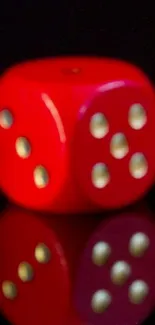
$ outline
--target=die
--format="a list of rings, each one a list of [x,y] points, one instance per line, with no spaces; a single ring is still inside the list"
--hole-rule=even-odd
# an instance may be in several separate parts
[[[75,316],[70,315],[70,311],[72,300],[74,282],[79,259],[87,240],[95,227],[98,221],[92,216],[76,218],[65,216],[57,219],[57,215],[52,217],[49,215],[32,213],[15,207],[10,207],[0,216],[0,254],[1,258],[0,279],[0,307],[4,314],[14,325],[24,325],[31,324],[32,318],[36,325],[52,324],[59,325],[66,325],[72,316],[77,321]]]
[[[40,219],[31,214],[13,208],[6,211],[0,220],[0,251],[1,261],[0,284],[0,307],[4,315],[12,323],[16,325],[27,325],[33,322],[38,325],[42,325],[46,323],[48,325],[54,324],[59,325],[64,325],[68,312],[70,296],[70,289],[69,272],[63,250],[54,232],[42,223]]]
[[[89,58],[76,58],[43,59],[17,65],[6,72],[1,80],[0,93],[0,131],[1,153],[1,187],[10,199],[23,206],[34,209],[52,211],[53,213],[95,211],[102,208],[119,208],[135,201],[145,194],[155,180],[155,151],[152,150],[155,132],[155,101],[153,88],[145,75],[135,67],[126,63],[109,59]]]
[[[118,216],[113,217],[102,223],[98,229],[91,237],[84,251],[77,274],[77,279],[75,287],[74,302],[78,313],[83,321],[88,322],[88,324],[99,325],[103,324],[108,325],[120,324],[121,325],[128,325],[141,324],[149,315],[154,310],[155,296],[155,284],[154,280],[155,262],[155,257],[154,253],[155,245],[155,224],[150,214],[145,212],[133,213],[123,213]]]

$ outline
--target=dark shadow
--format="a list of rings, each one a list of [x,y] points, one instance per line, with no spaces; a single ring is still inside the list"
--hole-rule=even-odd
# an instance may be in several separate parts
[[[155,309],[150,315],[142,324],[143,325],[154,325],[155,323]]]
[[[0,315],[0,325],[12,325],[1,313]]]

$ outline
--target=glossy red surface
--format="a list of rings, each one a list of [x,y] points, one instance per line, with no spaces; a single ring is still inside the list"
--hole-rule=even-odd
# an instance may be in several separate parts
[[[1,187],[10,199],[21,205],[38,210],[50,210],[54,212],[66,212],[91,211],[102,208],[111,208],[120,207],[130,203],[141,197],[146,192],[153,182],[155,177],[155,151],[151,149],[154,145],[155,128],[155,102],[153,90],[148,80],[137,68],[122,62],[111,60],[92,58],[58,58],[24,63],[9,70],[2,79],[0,90],[0,111],[7,108],[13,116],[13,125],[8,129],[0,128],[1,156]],[[89,131],[90,118],[97,112],[104,113],[109,124],[109,131],[103,139],[97,139],[92,137]],[[128,116],[129,106],[135,103],[139,103],[144,106],[147,118],[146,124],[139,130],[134,130],[128,126]],[[132,178],[129,172],[129,161],[132,155],[137,152],[143,153],[147,161],[148,167],[146,175],[140,179]],[[99,189],[92,185],[91,176],[93,165],[100,162],[107,164],[110,175],[110,182],[106,187]],[[115,159],[110,152],[110,143],[112,136],[120,131],[125,134],[128,143],[129,151],[123,159]],[[49,178],[46,186],[42,188],[36,187],[34,180],[34,168],[40,164],[48,171]],[[32,149],[28,158],[20,158],[15,149],[15,144],[18,137],[26,137]]]
[[[147,212],[133,213],[123,213],[108,220],[101,224],[91,237],[83,253],[77,275],[77,279],[75,291],[75,304],[78,312],[82,320],[94,325],[116,325],[114,324],[127,325],[142,324],[144,321],[154,309],[155,297],[155,284],[154,280],[155,258],[154,252],[155,250],[155,224],[151,215]],[[92,255],[95,244],[104,242],[110,246],[110,253],[105,263],[97,264],[93,262]],[[105,310],[101,307],[100,312],[96,312],[92,304],[93,295],[100,290],[106,290],[110,296],[111,301]],[[121,277],[121,267],[117,267],[117,277],[113,275],[112,271],[115,263],[124,261],[127,264],[130,270],[124,278],[124,282],[117,282]],[[143,281],[148,290],[140,289],[141,285],[137,284],[134,289],[132,294],[136,302],[133,300],[129,299],[129,290],[135,281]],[[132,236],[140,233],[147,237],[147,244],[143,246],[141,239],[135,239],[133,247],[133,238],[131,243]],[[140,300],[136,300],[136,297],[140,297]],[[145,292],[144,297],[142,292]]]
[[[15,325],[26,325],[30,324],[45,325],[43,324],[49,325],[53,324],[58,325],[64,325],[65,320],[68,315],[68,311],[70,298],[70,283],[69,272],[63,251],[58,239],[53,230],[46,226],[40,219],[35,217],[33,214],[15,209],[8,209],[0,219],[0,254],[1,258],[0,289],[1,287],[0,294],[1,308],[5,316]],[[35,259],[35,247],[40,243],[44,243],[49,249],[51,253],[51,258],[48,263],[42,264]],[[27,282],[23,282],[20,278],[17,272],[20,262],[28,262],[33,269],[33,278]],[[2,285],[3,281],[11,281],[16,285],[17,291],[17,296],[12,300],[5,297],[2,292]]]

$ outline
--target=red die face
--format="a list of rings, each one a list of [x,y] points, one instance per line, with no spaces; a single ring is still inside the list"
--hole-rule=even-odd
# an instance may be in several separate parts
[[[60,244],[53,231],[38,219],[33,216],[19,210],[10,209],[0,218],[0,246],[1,264],[0,283],[1,287],[0,294],[1,309],[6,317],[15,325],[25,325],[33,323],[39,325],[50,324],[63,325],[68,315],[70,289],[68,269],[66,261]]]
[[[66,155],[65,134],[63,131],[63,126],[59,115],[54,104],[52,109],[46,107],[42,99],[47,96],[42,94],[40,88],[26,81],[22,83],[23,80],[17,78],[9,77],[4,81],[1,99],[2,103],[1,108],[1,124],[2,150],[3,154],[2,163],[2,169],[4,173],[2,179],[2,186],[7,195],[19,203],[36,208],[46,207],[57,194],[64,181],[66,170]],[[8,91],[8,98],[6,96]]]
[[[153,90],[149,82],[139,70],[127,64],[120,62],[100,59],[74,58],[66,59],[52,59],[26,63],[13,68],[3,77],[0,90],[0,115],[1,161],[1,185],[4,192],[13,200],[22,205],[36,209],[46,209],[56,212],[69,212],[88,211],[102,207],[108,208],[121,206],[130,203],[143,195],[154,180],[155,172],[155,153],[152,149],[154,138],[155,113],[154,109],[155,103]]]
[[[154,280],[155,260],[154,252],[155,246],[155,224],[151,221],[147,215],[129,214],[112,219],[101,225],[91,238],[84,252],[78,273],[75,294],[75,303],[82,320],[95,325],[99,325],[103,324],[108,325],[118,324],[123,325],[128,325],[141,324],[153,309],[155,300],[155,284]]]
[[[149,88],[143,85],[134,84],[134,81],[123,81],[110,84],[106,84],[98,90],[93,100],[86,105],[81,114],[76,131],[76,142],[74,150],[77,181],[81,184],[81,188],[92,201],[105,208],[114,208],[127,205],[139,198],[146,192],[154,180],[155,172],[155,153],[153,148],[154,120],[155,116],[154,105],[154,97]],[[79,155],[83,158],[78,159]]]

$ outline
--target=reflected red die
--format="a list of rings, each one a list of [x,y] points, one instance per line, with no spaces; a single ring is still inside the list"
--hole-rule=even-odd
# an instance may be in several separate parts
[[[60,218],[56,215],[55,216],[36,214],[17,208],[10,208],[0,216],[0,254],[1,258],[0,277],[0,307],[7,318],[15,325],[24,325],[31,324],[32,320],[37,325],[51,324],[60,325],[69,325],[70,319],[74,318],[78,321],[75,314],[70,315],[72,299],[73,286],[80,256],[90,235],[98,223],[100,218],[95,218],[92,216],[80,216],[74,219],[71,214],[70,216],[65,215]]]
[[[97,231],[92,236],[83,254],[77,276],[77,280],[75,290],[75,304],[78,312],[82,320],[94,325],[113,325],[117,324],[124,325],[128,325],[141,324],[149,315],[153,311],[155,302],[155,283],[154,279],[155,265],[155,225],[148,213],[128,213],[112,218],[101,224]]]
[[[0,118],[1,160],[1,185],[4,192],[17,203],[30,208],[48,210],[55,212],[66,212],[91,211],[100,208],[116,208],[130,203],[141,197],[153,183],[155,175],[155,152],[152,148],[155,134],[155,100],[152,87],[146,77],[137,68],[122,62],[102,59],[76,58],[60,58],[35,61],[19,65],[9,70],[2,78],[0,92]]]
[[[70,297],[70,282],[68,266],[61,246],[59,241],[53,230],[45,225],[40,219],[31,214],[15,209],[10,209],[0,218],[0,251],[1,261],[0,284],[0,306],[2,311],[9,321],[16,325],[25,325],[33,323],[39,325],[47,324],[64,325],[68,312]]]

